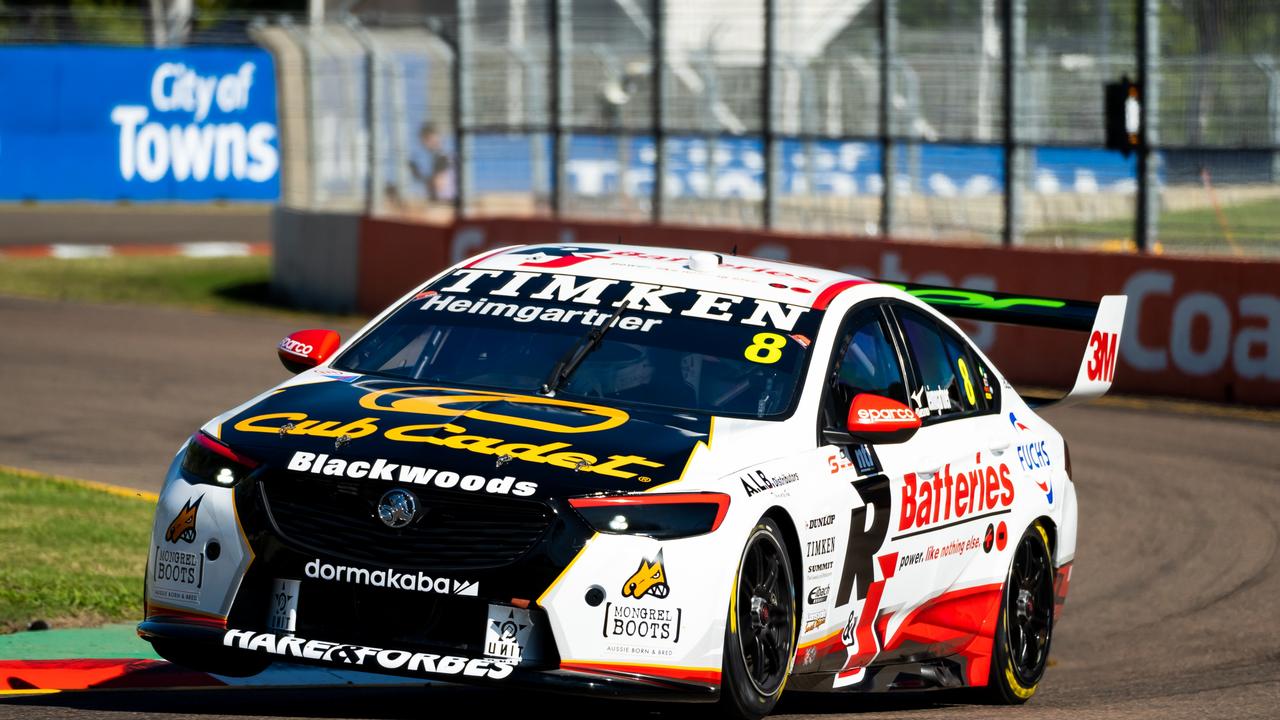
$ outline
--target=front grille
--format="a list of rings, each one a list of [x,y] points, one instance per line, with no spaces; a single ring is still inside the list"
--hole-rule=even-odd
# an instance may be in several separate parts
[[[506,566],[528,553],[546,532],[553,519],[552,511],[542,502],[491,495],[472,495],[407,486],[421,501],[417,520],[403,529],[390,529],[376,517],[376,506],[383,493],[395,486],[376,481],[364,481],[276,472],[265,475],[258,483],[267,512],[282,541],[299,549],[370,564],[407,569],[480,569]]]

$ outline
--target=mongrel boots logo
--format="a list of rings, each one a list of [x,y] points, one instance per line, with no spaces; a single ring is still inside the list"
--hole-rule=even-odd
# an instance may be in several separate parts
[[[203,498],[203,494],[192,502],[190,497],[184,504],[171,522],[166,531],[165,538],[167,542],[175,544],[181,541],[193,544],[197,536],[196,524],[199,508]]]
[[[394,589],[446,595],[478,596],[478,581],[463,581],[442,577],[432,577],[420,572],[402,572],[391,569],[371,569],[329,564],[319,559],[314,559],[306,564],[304,570],[307,578],[346,583],[389,589]]]
[[[234,73],[206,74],[184,63],[166,62],[159,65],[152,74],[149,85],[150,106],[121,104],[111,109],[111,122],[119,127],[119,165],[121,177],[127,181],[137,177],[148,183],[160,182],[168,176],[177,181],[240,180],[262,183],[274,179],[279,168],[279,151],[273,144],[278,134],[273,122],[257,122],[246,128],[245,123],[236,121],[236,115],[248,111],[257,67],[254,62],[243,62]],[[171,117],[174,113],[190,114],[188,123],[163,124],[151,118],[153,112]],[[210,115],[216,110],[228,119],[223,122],[210,122]]]
[[[668,597],[670,591],[663,564],[663,552],[660,548],[656,557],[652,560],[646,558],[642,559],[636,572],[623,584],[622,593],[623,597],[630,597],[638,600],[647,595],[662,599]]]

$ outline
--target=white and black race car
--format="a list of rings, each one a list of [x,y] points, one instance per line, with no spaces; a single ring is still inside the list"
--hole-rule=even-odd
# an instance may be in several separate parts
[[[1055,618],[1065,596],[1077,539],[1077,505],[1066,444],[947,316],[1087,331],[1088,346],[1068,402],[1102,395],[1111,385],[1126,299],[1120,295],[1092,303],[877,282],[810,267],[710,253],[614,245],[507,247],[453,266],[412,291],[344,344],[329,330],[300,331],[282,341],[278,355],[297,376],[206,423],[173,459],[154,522],[141,635],[172,661],[221,674],[254,674],[275,660],[438,680],[670,700],[717,701],[744,718],[768,714],[784,689],[853,692],[973,687],[1003,703],[1028,700],[1044,675]]]

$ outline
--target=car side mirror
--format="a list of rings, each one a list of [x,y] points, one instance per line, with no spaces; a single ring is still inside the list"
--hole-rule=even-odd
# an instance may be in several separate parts
[[[868,393],[861,393],[855,396],[850,406],[847,421],[847,431],[824,429],[823,436],[824,442],[832,444],[894,444],[906,442],[918,431],[921,425],[920,419],[916,412],[902,403],[885,397]]]
[[[295,374],[305,371],[322,363],[331,357],[341,344],[341,337],[336,331],[323,329],[309,329],[295,332],[282,339],[277,348],[278,357],[286,369]]]

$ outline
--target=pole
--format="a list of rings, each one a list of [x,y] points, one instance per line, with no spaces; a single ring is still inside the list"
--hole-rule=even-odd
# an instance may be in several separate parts
[[[455,218],[460,219],[466,217],[473,188],[473,139],[470,131],[473,118],[472,73],[471,68],[474,26],[475,22],[475,0],[458,0],[457,30],[454,51],[453,119],[455,138]]]
[[[666,30],[665,25],[664,0],[652,0],[651,69],[652,76],[651,81],[652,136],[655,150],[654,161],[651,206],[651,218],[653,223],[658,224],[662,223],[664,218],[665,188],[665,178],[667,165],[667,153],[665,131],[665,99],[666,93],[665,78]]]
[[[761,104],[764,168],[764,180],[762,214],[762,225],[767,230],[776,226],[779,166],[779,148],[775,135],[774,110],[777,106],[776,98],[777,38],[778,0],[764,0],[764,50]]]
[[[376,42],[354,16],[349,16],[343,21],[365,53],[366,63],[365,107],[364,119],[368,140],[366,149],[365,200],[365,212],[369,215],[375,215],[382,210],[383,192],[382,174],[379,164],[383,150],[383,134],[377,121],[379,111],[382,105],[384,92],[382,73],[382,59]]]
[[[879,230],[882,237],[888,238],[893,233],[896,144],[894,139],[895,129],[893,107],[894,85],[894,65],[897,48],[897,0],[882,0],[880,23],[880,113],[882,197]]]
[[[1139,129],[1139,144],[1137,158],[1137,191],[1135,221],[1135,242],[1140,253],[1147,253],[1153,248],[1157,233],[1159,195],[1158,158],[1154,149],[1158,144],[1158,91],[1159,75],[1158,22],[1159,0],[1141,0],[1138,4],[1137,33],[1138,71],[1140,92]]]
[[[1026,183],[1027,151],[1019,132],[1022,110],[1025,106],[1021,94],[1024,87],[1026,60],[1026,0],[1004,0],[1002,16],[1003,25],[1004,85],[1004,162],[1005,188],[1002,241],[1006,248],[1022,242],[1022,220],[1023,200]]]
[[[571,91],[566,49],[571,47],[571,0],[553,0],[550,5],[550,38],[552,99],[551,97],[553,165],[550,203],[552,215],[558,218],[564,212],[567,193],[566,167],[568,159],[567,114],[572,105]]]

